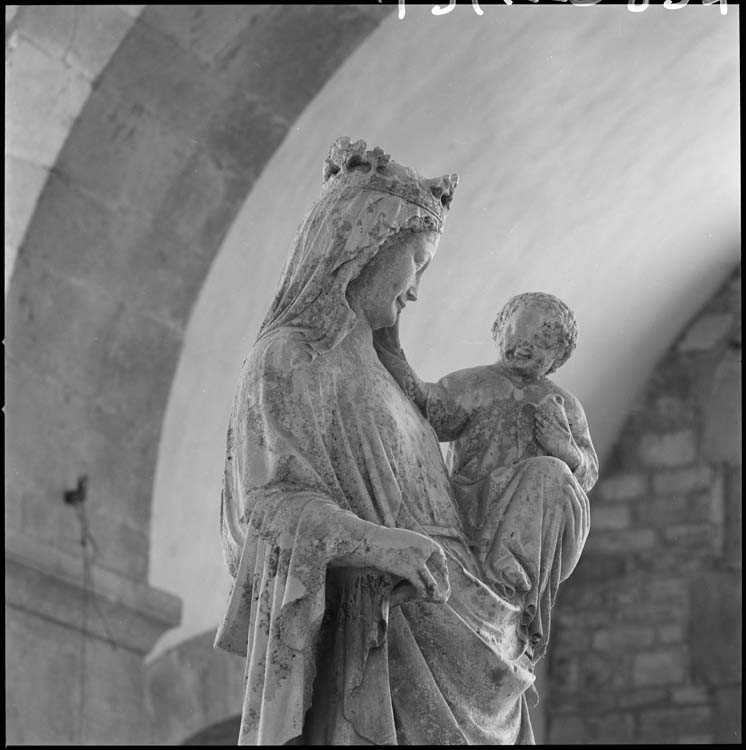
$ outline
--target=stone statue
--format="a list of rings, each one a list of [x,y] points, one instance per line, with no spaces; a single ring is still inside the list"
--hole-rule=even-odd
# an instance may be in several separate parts
[[[453,372],[436,383],[423,383],[409,365],[398,342],[398,325],[377,331],[373,338],[380,358],[430,423],[441,441],[449,441],[448,467],[465,531],[483,572],[483,579],[502,597],[523,609],[529,653],[535,663],[544,655],[549,636],[550,614],[559,583],[570,575],[578,561],[589,529],[588,492],[598,479],[598,462],[582,405],[573,395],[546,378],[569,359],[577,342],[577,324],[570,308],[554,295],[525,292],[510,299],[497,316],[492,331],[499,355],[494,364]]]
[[[324,166],[322,194],[301,225],[270,309],[242,369],[231,410],[221,505],[221,531],[227,564],[234,581],[215,645],[246,657],[244,703],[238,744],[532,744],[526,697],[534,679],[523,606],[491,588],[479,555],[472,549],[434,430],[377,356],[372,333],[397,326],[402,309],[416,298],[419,280],[432,259],[457,182],[456,174],[428,181],[379,150],[342,137],[333,145]],[[543,554],[533,586],[541,592],[563,553],[560,546]],[[580,538],[588,525],[586,507],[577,532]]]

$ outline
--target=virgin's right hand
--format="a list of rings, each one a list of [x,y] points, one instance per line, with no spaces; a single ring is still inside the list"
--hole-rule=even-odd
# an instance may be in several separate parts
[[[417,598],[436,603],[445,603],[450,595],[450,590],[446,557],[442,547],[427,536],[405,529],[380,527],[368,540],[374,560],[374,566],[406,581],[415,589]]]

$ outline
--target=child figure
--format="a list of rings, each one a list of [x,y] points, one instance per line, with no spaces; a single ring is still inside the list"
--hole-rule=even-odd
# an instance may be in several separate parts
[[[544,293],[526,293],[509,299],[491,329],[499,354],[495,364],[455,371],[435,383],[424,383],[410,368],[398,343],[396,325],[375,339],[379,357],[432,426],[441,441],[450,441],[447,461],[454,493],[463,519],[464,528],[488,582],[506,600],[523,605],[526,644],[535,661],[543,655],[548,640],[550,614],[558,584],[569,576],[579,559],[589,528],[588,492],[598,477],[598,463],[581,403],[571,394],[546,377],[567,361],[575,347],[578,329],[572,311],[558,298]]]

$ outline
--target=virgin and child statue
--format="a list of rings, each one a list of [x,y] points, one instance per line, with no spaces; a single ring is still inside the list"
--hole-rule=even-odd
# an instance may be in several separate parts
[[[397,343],[400,314],[417,296],[419,281],[432,262],[458,180],[455,174],[427,180],[378,149],[342,137],[334,143],[324,164],[322,194],[302,222],[267,316],[243,365],[230,416],[220,515],[223,546],[233,585],[215,645],[246,658],[240,744],[534,744],[526,700],[533,694],[534,668],[548,642],[550,614],[559,584],[575,568],[589,530],[588,490],[597,477],[597,462],[580,403],[545,378],[570,355],[576,334],[570,312],[552,295],[522,295],[496,324],[499,359],[495,365],[451,374],[433,385],[418,379]],[[450,468],[445,464],[438,440],[451,441]]]

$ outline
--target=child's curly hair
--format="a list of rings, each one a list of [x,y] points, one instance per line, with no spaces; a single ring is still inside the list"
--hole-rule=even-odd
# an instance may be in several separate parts
[[[567,361],[576,347],[578,335],[577,323],[573,312],[563,301],[551,294],[536,292],[530,292],[514,296],[506,303],[498,315],[492,327],[492,336],[495,341],[506,320],[522,305],[529,304],[551,314],[554,319],[552,327],[560,336],[564,343],[564,347],[559,353],[552,367],[547,374],[554,372]]]

